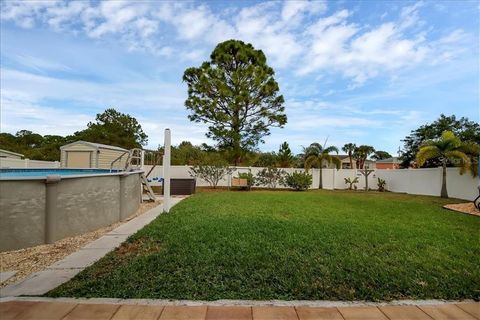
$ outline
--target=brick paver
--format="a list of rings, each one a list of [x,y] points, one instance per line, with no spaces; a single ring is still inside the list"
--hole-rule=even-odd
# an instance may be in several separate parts
[[[110,304],[63,302],[54,300],[45,302],[17,301],[0,302],[0,320],[138,320],[271,320],[391,320],[403,319],[410,320],[420,319],[437,320],[480,320],[480,303],[467,303],[432,305],[418,305],[356,306],[331,307],[277,306],[183,306],[164,306],[153,304]]]
[[[480,303],[460,303],[462,304],[457,304],[457,306],[466,312],[475,317],[478,319],[480,319]]]
[[[207,308],[206,306],[166,306],[163,311],[160,317],[160,320],[203,320],[206,318]]]
[[[342,307],[338,309],[344,318],[346,320],[389,320],[377,307]]]
[[[234,306],[229,307],[227,306],[209,306],[207,312],[206,320],[222,320],[226,319],[233,320],[253,320],[252,314],[252,310],[250,307]]]
[[[162,312],[164,308],[163,306],[137,305],[122,305],[117,311],[111,320],[157,320]]]
[[[0,319],[5,320],[15,319],[21,312],[30,308],[36,304],[39,304],[36,302],[28,302],[30,301],[23,302],[15,301],[12,301],[8,302],[0,303]]]
[[[55,320],[59,320],[63,319],[67,314],[75,308],[76,304],[74,303],[45,302],[38,302],[30,307],[23,310],[15,319],[18,320],[44,319]],[[1,315],[0,319],[2,319]]]
[[[344,319],[340,313],[336,308],[311,307],[297,307],[296,310],[299,320],[342,320]]]
[[[264,306],[258,307],[253,307],[253,318],[257,320],[299,320],[296,313],[295,308],[291,307],[284,307]]]
[[[473,316],[467,313],[457,306],[453,304],[449,304],[445,305],[429,305],[419,306],[419,308],[431,317],[438,320],[452,320],[456,319],[469,320],[477,320]]]
[[[424,312],[416,306],[385,306],[378,308],[391,320],[431,320],[431,317]]]
[[[110,320],[118,309],[120,308],[120,305],[100,304],[79,304],[68,314],[61,320],[88,320],[86,319],[95,320]]]

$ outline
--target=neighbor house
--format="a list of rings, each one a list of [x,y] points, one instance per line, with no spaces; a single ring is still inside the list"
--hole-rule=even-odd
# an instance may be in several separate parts
[[[340,159],[341,163],[341,169],[355,169],[357,168],[355,159],[352,159],[352,163],[353,167],[350,167],[350,157],[347,155],[335,155]],[[371,160],[367,160],[366,159],[365,164],[369,169],[375,169],[376,167],[376,162]],[[328,167],[330,168],[334,168],[336,167],[332,164]]]
[[[376,161],[376,169],[399,169],[401,161],[397,158],[399,157],[392,157],[385,159]]]

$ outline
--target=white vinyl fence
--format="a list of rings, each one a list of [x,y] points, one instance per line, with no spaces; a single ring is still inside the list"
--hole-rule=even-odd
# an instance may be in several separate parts
[[[377,170],[369,175],[368,184],[371,189],[377,189],[377,179],[380,178],[386,180],[386,188],[388,191],[422,195],[440,196],[442,172],[441,174],[441,168],[428,168],[426,169],[408,169],[386,170]],[[468,173],[460,176],[458,168],[447,168],[447,188],[450,197],[468,200],[473,200],[478,194],[479,177],[474,178]],[[356,185],[359,190],[365,188],[365,179],[360,170],[352,169],[323,169],[323,189],[345,189],[348,187],[345,183],[344,178],[353,178],[358,177],[360,181]],[[238,176],[238,173],[245,173],[250,172],[255,175],[264,168],[257,167],[236,167],[231,176],[227,176],[219,182],[219,186],[226,187],[230,185],[231,177]],[[171,166],[171,178],[191,178],[189,166]],[[317,189],[319,185],[319,169],[313,169],[308,172],[312,174],[312,184],[311,189]],[[156,166],[149,176],[149,178],[162,178],[162,166]],[[209,184],[201,179],[197,179],[197,187],[209,186]],[[289,173],[296,171],[303,171],[303,169],[285,168],[284,170]],[[145,172],[149,173],[151,166],[145,165]],[[160,183],[153,181],[153,186]],[[285,188],[283,185],[276,188]]]
[[[0,168],[59,168],[60,166],[60,162],[56,161],[44,161],[25,159],[0,158]]]

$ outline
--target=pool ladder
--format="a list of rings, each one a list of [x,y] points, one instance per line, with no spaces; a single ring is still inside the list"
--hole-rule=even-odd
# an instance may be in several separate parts
[[[129,172],[135,170],[140,170],[141,168],[142,159],[143,153],[141,148],[135,148],[125,152],[113,161],[111,162],[110,169],[112,172],[114,164],[122,159],[124,155],[128,155],[126,160],[125,165],[122,171]],[[140,176],[141,181],[142,185],[142,190],[145,190],[147,195],[151,201],[156,201],[156,197],[152,189],[144,172],[142,172]]]

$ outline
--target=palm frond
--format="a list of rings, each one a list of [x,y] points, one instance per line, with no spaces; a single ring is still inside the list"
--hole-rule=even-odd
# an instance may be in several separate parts
[[[307,157],[305,161],[305,169],[308,170],[314,166],[314,165],[318,165],[320,162],[318,157],[313,155],[311,155]]]
[[[335,156],[331,156],[331,164],[332,162],[335,166],[337,170],[340,169],[341,165],[341,161],[339,157]]]
[[[438,146],[434,145],[424,145],[424,146],[420,148],[416,155],[416,161],[419,167],[420,166],[421,166],[428,160],[440,157],[442,154]]]
[[[323,149],[322,153],[327,153],[327,154],[332,152],[336,152],[338,154],[339,151],[337,147],[335,146],[328,146],[330,147],[325,147],[327,148]]]

